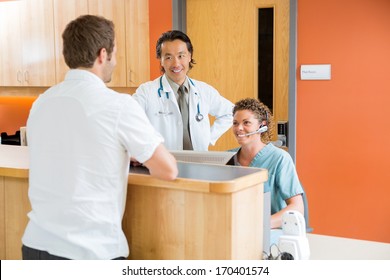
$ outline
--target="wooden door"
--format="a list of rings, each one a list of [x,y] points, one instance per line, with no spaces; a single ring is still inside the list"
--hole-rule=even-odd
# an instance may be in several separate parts
[[[234,102],[246,97],[258,97],[258,57],[257,53],[258,45],[258,8],[274,7],[274,90],[273,113],[276,121],[288,121],[288,75],[289,53],[289,0],[248,0],[244,1],[238,0],[187,0],[187,32],[194,46],[194,58],[196,63],[189,75],[197,79],[202,80],[212,85],[225,97]],[[230,130],[217,141],[216,147],[211,147],[210,150],[224,150],[238,146]]]

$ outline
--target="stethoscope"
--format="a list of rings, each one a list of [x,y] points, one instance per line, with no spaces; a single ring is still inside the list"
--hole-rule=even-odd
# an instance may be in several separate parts
[[[200,112],[199,98],[198,97],[197,110],[197,114],[195,116],[196,121],[198,122],[202,121],[204,117]],[[162,80],[162,75],[159,80],[160,86],[158,90],[158,95],[160,99],[162,96],[163,91]],[[167,100],[168,98],[169,100],[169,92],[165,92]],[[193,81],[189,78],[190,83],[195,87],[195,85]],[[198,95],[197,93],[194,94]]]

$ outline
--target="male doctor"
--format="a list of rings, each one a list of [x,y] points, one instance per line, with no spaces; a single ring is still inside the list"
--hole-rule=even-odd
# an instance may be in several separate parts
[[[146,113],[151,123],[161,134],[165,140],[165,146],[170,150],[188,150],[207,151],[210,144],[214,145],[218,138],[232,126],[232,102],[221,96],[215,88],[203,82],[189,78],[187,74],[195,62],[192,57],[193,53],[193,46],[188,36],[180,31],[174,30],[163,33],[156,43],[156,56],[160,60],[161,70],[164,74],[158,78],[140,85],[133,96],[139,103]],[[210,128],[209,115],[215,116],[215,121]]]

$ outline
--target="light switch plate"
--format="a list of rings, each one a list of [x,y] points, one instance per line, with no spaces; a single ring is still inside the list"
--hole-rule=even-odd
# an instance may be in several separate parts
[[[310,65],[301,65],[300,70],[301,80],[331,80],[331,65],[329,64],[312,64]]]

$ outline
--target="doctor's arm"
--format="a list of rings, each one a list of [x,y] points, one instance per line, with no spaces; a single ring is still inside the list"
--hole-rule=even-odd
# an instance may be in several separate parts
[[[217,140],[232,126],[233,120],[232,109],[233,111],[234,104],[227,99],[222,96],[218,94],[213,97],[210,104],[210,115],[214,116],[215,120],[213,124],[210,129],[210,144],[214,145]]]

